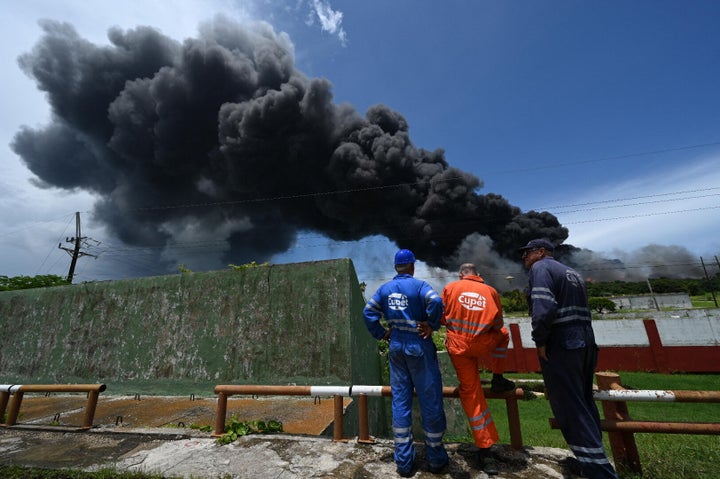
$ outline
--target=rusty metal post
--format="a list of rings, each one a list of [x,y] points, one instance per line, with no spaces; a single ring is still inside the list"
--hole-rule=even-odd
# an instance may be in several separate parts
[[[608,433],[609,440],[616,467],[619,472],[633,472],[638,474],[642,474],[642,469],[639,454],[633,432],[627,431],[620,432],[613,431]],[[604,414],[606,420],[615,421],[619,420],[622,421],[631,419],[628,411],[626,402],[608,401],[601,401]],[[600,390],[615,390],[624,389],[621,384],[619,374],[608,372],[598,372],[596,375],[597,383]]]
[[[677,390],[672,392],[676,402],[698,403],[716,403],[720,402],[720,391],[699,391]]]
[[[674,422],[644,421],[622,420],[611,421],[606,419],[601,421],[603,430],[608,431],[627,431],[645,433],[683,434],[706,435],[720,435],[720,423]]]
[[[343,397],[340,395],[334,395],[334,411],[333,434],[333,441],[344,441],[343,436],[344,436],[343,411]]]
[[[219,437],[223,435],[225,431],[225,423],[227,411],[227,401],[228,397],[226,392],[218,392],[217,410],[216,415],[213,436]]]
[[[4,418],[8,403],[9,402],[10,394],[9,390],[5,391],[5,390],[1,391],[0,392],[0,421],[1,423],[3,418]]]
[[[100,392],[98,389],[88,392],[88,397],[86,406],[85,417],[83,425],[83,429],[88,429],[92,428],[93,424],[94,417]]]
[[[506,398],[506,405],[510,438],[511,438],[511,446],[516,450],[521,450],[523,447],[522,433],[520,424],[520,420],[517,396],[518,394],[522,395],[523,393],[521,389],[516,389],[511,397],[509,394]]]
[[[216,394],[225,393],[229,395],[274,395],[297,396],[307,396],[311,395],[311,386],[287,386],[265,385],[218,385],[214,388]]]
[[[375,443],[374,439],[370,437],[369,430],[369,421],[368,398],[366,394],[360,394],[358,398],[359,432],[359,437],[358,442],[362,443],[371,444]]]
[[[334,441],[344,441],[343,418],[343,396],[351,396],[352,387],[342,386],[278,386],[256,385],[216,385],[214,390],[218,396],[218,410],[214,435],[221,435],[224,431],[224,426],[228,396],[237,394],[268,395],[321,395],[334,397]],[[493,393],[490,388],[483,388],[484,393],[488,399],[505,399],[510,429],[511,443],[515,449],[523,448],[519,413],[517,401],[523,398],[525,392],[520,388],[500,394]],[[392,397],[392,391],[390,386],[369,387],[357,385],[357,389],[367,388],[372,392],[357,391],[360,436],[358,442],[374,442],[369,433],[367,395],[378,395],[384,397]],[[459,397],[458,387],[442,387],[443,397]]]
[[[20,407],[24,394],[24,392],[18,389],[13,395],[9,405],[6,422],[5,423],[6,426],[12,426],[16,424],[19,412]]]

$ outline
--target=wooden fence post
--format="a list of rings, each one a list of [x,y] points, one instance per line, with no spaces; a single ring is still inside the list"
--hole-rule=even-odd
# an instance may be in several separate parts
[[[610,431],[608,435],[616,468],[620,472],[631,472],[642,474],[642,468],[633,432],[624,432]],[[619,421],[631,419],[628,411],[626,402],[608,401],[601,401],[605,419]],[[622,389],[619,375],[611,372],[596,372],[597,383],[600,390],[605,390]]]

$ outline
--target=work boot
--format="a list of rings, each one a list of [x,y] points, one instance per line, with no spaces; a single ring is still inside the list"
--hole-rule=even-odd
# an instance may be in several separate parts
[[[429,467],[429,471],[434,474],[438,474],[442,473],[446,466],[448,465],[449,461],[447,461],[440,465],[434,465],[430,464]]]
[[[411,468],[411,469],[407,471],[403,471],[399,469],[396,470],[397,474],[401,477],[405,478],[409,478],[414,476],[416,472],[416,468]]]
[[[498,475],[499,471],[497,461],[494,454],[490,448],[480,448],[478,451],[478,459],[480,467],[485,474],[491,476]]]
[[[582,476],[582,465],[575,457],[569,456],[568,457],[557,462],[559,465],[568,470],[573,474],[578,476]]]
[[[500,377],[496,377],[492,379],[491,384],[491,391],[494,393],[499,394],[514,390],[516,386],[514,382],[507,379],[501,376]]]
[[[415,463],[413,463],[410,468],[409,470],[401,470],[400,468],[396,468],[396,471],[399,476],[405,478],[409,478],[414,477],[417,471],[417,467]]]

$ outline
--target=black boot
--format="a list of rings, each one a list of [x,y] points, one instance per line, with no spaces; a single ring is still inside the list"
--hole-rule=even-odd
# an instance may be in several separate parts
[[[478,451],[478,458],[480,466],[483,472],[490,476],[498,475],[499,471],[497,461],[494,454],[490,448],[480,448]]]
[[[516,386],[514,382],[507,379],[503,377],[503,375],[498,374],[494,374],[491,383],[491,391],[494,393],[499,394],[514,390]]]

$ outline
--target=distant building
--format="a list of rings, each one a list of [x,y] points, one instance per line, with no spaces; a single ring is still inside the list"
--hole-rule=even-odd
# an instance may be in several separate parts
[[[619,296],[609,297],[615,303],[618,310],[622,309],[639,310],[647,309],[648,310],[654,310],[666,308],[672,308],[683,309],[692,308],[692,304],[688,293],[666,293],[664,294],[654,294]]]

